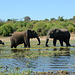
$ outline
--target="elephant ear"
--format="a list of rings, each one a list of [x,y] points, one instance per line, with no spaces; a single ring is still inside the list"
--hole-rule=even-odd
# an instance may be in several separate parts
[[[55,29],[54,32],[54,33],[58,33],[57,34],[61,32],[59,29]]]
[[[31,30],[27,30],[27,36],[28,38],[32,38],[32,31]]]
[[[38,36],[38,34],[33,30],[27,30],[28,36],[30,38],[37,38]]]
[[[61,31],[57,29],[57,30],[54,31],[57,33],[59,33]]]
[[[28,38],[28,31],[27,29],[24,33],[25,37],[24,36],[25,39]]]
[[[57,38],[58,38],[61,32],[59,29],[55,29],[54,33],[54,37]]]

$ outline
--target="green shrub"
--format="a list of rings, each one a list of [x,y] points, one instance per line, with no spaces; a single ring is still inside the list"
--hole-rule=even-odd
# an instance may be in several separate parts
[[[20,29],[17,29],[18,32],[22,32],[24,30]]]
[[[26,27],[29,29],[32,29],[33,27],[32,23],[27,23]]]
[[[50,22],[48,19],[42,20],[38,21],[40,20],[31,20],[27,22],[23,21],[15,21],[14,23],[12,19],[12,21],[0,22],[0,35],[7,36],[11,34],[12,32],[19,31],[19,32],[24,31],[28,29],[36,30],[35,31],[39,34],[37,35],[42,35],[42,36],[46,35],[49,29],[57,28],[60,29],[65,28],[69,30],[70,32],[74,32],[75,34],[75,20],[71,19],[73,20],[64,20],[63,17],[59,17],[59,19],[55,20],[57,19],[51,18]]]
[[[73,32],[74,28],[73,26],[68,26],[68,30],[71,32]]]
[[[14,31],[14,32],[18,30],[19,29],[24,28],[22,27],[26,27],[27,23],[22,21],[21,21],[14,23],[12,26],[12,27]],[[22,31],[23,31],[23,30],[22,29]]]
[[[44,35],[45,33],[42,32],[46,32],[43,30],[47,30],[45,28],[48,26],[46,24],[42,22],[38,22],[38,24],[37,22],[33,29],[40,35]]]
[[[0,26],[4,25],[3,24],[3,22],[0,22]]]
[[[0,30],[0,34],[3,36],[9,36],[11,32],[12,34],[13,30],[13,29],[10,25],[6,24],[2,26],[1,26]]]
[[[75,32],[75,25],[72,23],[70,23],[67,27],[67,29],[71,32]]]

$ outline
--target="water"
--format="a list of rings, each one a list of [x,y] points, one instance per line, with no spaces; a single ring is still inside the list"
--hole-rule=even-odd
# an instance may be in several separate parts
[[[42,45],[42,47],[40,46],[32,47],[28,49],[26,49],[19,47],[16,49],[12,49],[8,46],[1,46],[0,44],[0,68],[1,72],[9,72],[13,71],[12,72],[17,70],[18,71],[20,72],[26,70],[24,71],[31,70],[29,71],[44,72],[53,71],[53,72],[61,70],[62,71],[75,72],[75,47],[64,47],[60,48],[59,44],[56,48],[52,46],[50,47],[46,47]]]

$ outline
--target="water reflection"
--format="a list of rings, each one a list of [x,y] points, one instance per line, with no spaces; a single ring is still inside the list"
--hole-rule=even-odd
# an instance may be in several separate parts
[[[34,71],[42,71],[40,72],[44,71],[48,71],[59,70],[67,70],[65,69],[71,70],[67,68],[71,67],[70,66],[70,62],[69,64],[70,58],[70,48],[55,48],[52,50],[56,52],[53,52],[53,55],[51,56],[45,56],[45,57],[40,55],[43,55],[41,53],[41,49],[39,49],[36,51],[24,50],[26,49],[22,50],[18,50],[16,49],[17,50],[12,50],[13,53],[14,51],[14,57],[13,58],[17,60],[18,63],[19,61],[20,66],[25,66],[27,70],[29,68],[33,70]],[[33,58],[26,58],[26,56],[32,57],[31,56],[31,55],[34,56],[36,56],[36,52],[38,54],[37,57]]]
[[[54,48],[53,51],[59,51],[55,53],[54,52],[54,56],[70,56],[70,48],[66,48],[68,47],[64,48],[61,48],[57,49],[59,48]]]
[[[26,58],[26,56],[30,55],[28,54],[30,50],[31,49],[12,49],[11,51],[14,53],[12,57],[14,59],[19,63],[18,65],[19,65],[21,64],[20,68],[22,65],[25,69],[25,67],[28,62]],[[15,63],[16,65],[18,64],[17,63]]]
[[[53,60],[51,60],[53,65],[52,66],[51,64],[52,68],[64,69],[69,68],[69,63],[71,62],[69,62],[71,57],[70,56],[70,48],[61,48],[57,49],[59,48],[54,48],[53,51],[57,51],[58,52],[54,53],[54,55],[52,59]],[[68,66],[67,67],[67,65],[68,65]]]
[[[11,58],[9,58],[9,57],[4,59],[0,59],[0,64],[5,67],[8,66],[7,70],[8,69],[9,69],[9,71],[11,66],[13,70],[15,66],[16,69],[16,67],[20,68],[21,71],[28,69],[31,69],[33,71],[38,71],[36,72],[41,71],[41,72],[44,71],[53,71],[64,70],[71,71],[69,70],[73,71],[75,69],[74,66],[71,65],[75,64],[74,58],[75,60],[75,55],[72,57],[73,54],[70,54],[70,48],[66,47],[67,48],[53,48],[53,50],[49,49],[43,49],[45,50],[39,49],[35,50],[25,49],[11,49],[11,56],[10,54]],[[9,51],[9,50],[5,50],[7,54],[7,51]],[[0,51],[1,55],[4,55],[1,53]]]
[[[41,49],[38,49],[34,51],[35,50],[25,49],[13,49],[11,50],[14,54],[13,53],[13,58],[17,57],[18,58],[22,57],[29,58],[36,58],[41,55]]]
[[[17,57],[18,58],[22,58],[26,56],[24,55],[28,55],[28,52],[29,54],[30,49],[13,49],[11,50],[14,54],[13,58]]]

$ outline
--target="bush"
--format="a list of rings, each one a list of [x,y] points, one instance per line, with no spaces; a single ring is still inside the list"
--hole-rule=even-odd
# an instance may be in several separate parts
[[[75,20],[66,20],[66,21],[62,18],[64,17],[59,17],[59,19],[57,20],[54,18],[53,18],[49,21],[48,19],[42,20],[38,21],[40,20],[32,20],[27,22],[23,21],[17,21],[13,22],[13,20],[11,21],[4,22],[0,22],[0,35],[7,36],[11,34],[13,32],[18,31],[22,32],[20,31],[26,31],[24,30],[30,29],[35,30],[38,34],[39,35],[43,35],[43,36],[47,34],[48,30],[55,28],[61,29],[64,28],[68,29],[70,32],[75,32]]]
[[[3,36],[9,36],[11,32],[12,34],[13,30],[13,29],[10,25],[6,24],[8,25],[4,24],[6,25],[1,26],[0,30],[0,34]]]
[[[42,33],[46,31],[45,30],[47,26],[46,24],[42,22],[40,22],[36,23],[36,25],[32,28],[40,35],[44,35],[46,33]]]
[[[17,22],[12,25],[12,29],[13,27],[14,32],[18,30],[24,28],[22,27],[26,27],[27,23],[22,21],[18,21],[20,22]],[[22,29],[22,31],[23,31],[23,30]]]
[[[27,23],[26,27],[29,29],[32,29],[33,27],[32,23]]]
[[[71,23],[67,26],[67,29],[71,32],[75,32],[75,25]]]

